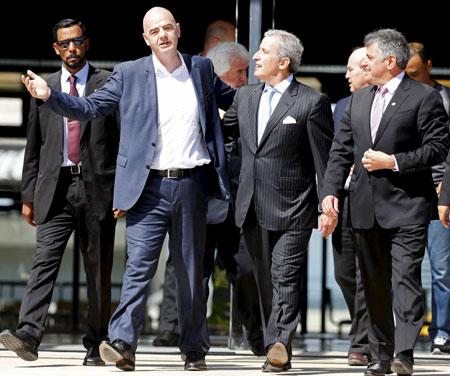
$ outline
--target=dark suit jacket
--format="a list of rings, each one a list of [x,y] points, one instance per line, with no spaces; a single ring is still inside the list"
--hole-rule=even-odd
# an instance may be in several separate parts
[[[328,97],[294,80],[283,94],[268,123],[258,147],[256,133],[259,101],[265,84],[250,85],[239,89],[231,106],[224,118],[224,125],[234,127],[239,126],[242,152],[242,162],[236,204],[236,224],[241,227],[248,213],[250,204],[253,200],[258,222],[265,229],[277,231],[313,228],[317,222],[318,200],[316,182],[316,173],[320,187],[327,162],[333,135],[331,108]]]
[[[442,186],[439,198],[439,205],[444,205],[449,206],[450,204],[450,154],[449,152],[445,165],[446,165],[444,177],[442,182]]]
[[[75,98],[55,90],[44,105],[59,113],[78,119],[91,119],[111,113],[116,105],[119,105],[121,124],[120,144],[117,159],[117,166],[114,196],[114,207],[127,210],[133,206],[141,195],[149,175],[149,169],[152,162],[157,141],[158,115],[156,79],[151,55],[140,59],[119,64],[104,86],[88,97]],[[182,55],[191,76],[199,105],[200,124],[212,162],[210,172],[214,175],[210,180],[210,187],[213,193],[223,199],[230,199],[229,187],[220,121],[217,104],[222,108],[229,108],[235,91],[221,82],[215,74],[210,60],[199,56]]]
[[[336,104],[334,109],[333,114],[334,132],[336,133],[340,125],[344,112],[350,101],[351,96],[347,96],[339,100]]]
[[[371,139],[370,126],[370,113],[376,87],[372,86],[364,88],[353,94],[334,140],[326,173],[322,198],[328,195],[340,196],[345,180],[353,163],[354,167],[350,185],[350,211],[353,228],[368,229],[373,228],[375,219],[381,227],[389,229],[407,225],[428,223],[431,218],[436,216],[437,198],[432,179],[430,166],[441,162],[447,154],[448,144],[447,116],[443,107],[442,100],[438,92],[430,87],[412,80],[405,76],[384,112],[374,144]],[[380,170],[370,173],[363,167],[361,160],[365,151],[370,149],[395,155],[400,171]]]
[[[62,162],[63,146],[63,117],[50,110],[47,106],[40,106],[36,100],[32,98],[30,108],[26,145],[22,179],[22,201],[33,202],[35,221],[39,224],[45,221],[54,197]],[[115,167],[115,163],[119,142],[119,125],[116,111],[109,116],[97,118],[91,121],[82,121],[80,133],[80,154],[82,166],[82,176],[89,205],[100,219],[104,219],[107,214],[111,215]],[[85,95],[89,95],[104,85],[111,72],[97,69],[90,65]],[[48,84],[53,88],[61,90],[61,70],[47,77]]]

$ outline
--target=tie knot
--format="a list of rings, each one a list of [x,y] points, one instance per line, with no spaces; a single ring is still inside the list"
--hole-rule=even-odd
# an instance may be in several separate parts
[[[264,90],[265,93],[271,97],[273,94],[277,92],[277,90],[271,86],[266,86]]]
[[[71,85],[74,85],[77,79],[77,77],[73,75],[70,75],[68,79],[69,79]]]
[[[381,87],[383,86],[379,87],[378,86],[377,93],[380,94],[383,98],[387,92],[388,93],[389,90],[385,87]]]

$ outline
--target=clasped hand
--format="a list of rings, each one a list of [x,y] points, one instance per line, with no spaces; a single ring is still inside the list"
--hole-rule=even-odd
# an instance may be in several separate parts
[[[369,148],[364,154],[362,161],[363,165],[369,172],[384,169],[390,169],[392,170],[395,166],[395,161],[393,156],[380,151],[375,151]]]

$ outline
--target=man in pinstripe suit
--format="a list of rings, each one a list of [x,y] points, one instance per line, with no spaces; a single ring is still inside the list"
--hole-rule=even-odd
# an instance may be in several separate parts
[[[242,145],[242,164],[236,203],[236,224],[243,228],[245,239],[254,263],[254,269],[260,296],[267,358],[263,366],[264,372],[280,372],[291,368],[291,342],[298,323],[301,272],[305,255],[312,230],[317,224],[318,200],[316,182],[316,175],[320,187],[326,166],[333,135],[331,108],[328,97],[296,82],[293,75],[299,68],[303,47],[297,36],[281,30],[268,30],[253,58],[256,62],[255,76],[264,83],[239,88],[233,103],[225,117],[225,126],[239,127]],[[335,223],[325,216],[321,225],[325,236],[334,228]]]

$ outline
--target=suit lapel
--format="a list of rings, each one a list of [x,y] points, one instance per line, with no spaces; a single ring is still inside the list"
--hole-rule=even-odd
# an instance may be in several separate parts
[[[249,140],[251,140],[250,145],[252,152],[255,153],[257,149],[257,138],[258,116],[259,104],[262,93],[265,84],[261,84],[254,87],[250,94],[248,101],[249,101],[248,105],[249,111],[248,110],[249,122],[250,126],[245,130],[250,132]]]
[[[49,119],[48,123],[51,127],[50,132],[56,132],[56,139],[59,143],[58,148],[54,149],[62,152],[63,148],[64,137],[63,132],[63,127],[64,123],[63,116],[56,113],[56,112],[48,110],[49,111],[48,118]],[[61,70],[51,77],[47,79],[48,84],[51,88],[55,88],[56,90],[61,91]]]
[[[392,118],[397,111],[408,96],[407,90],[409,90],[410,84],[410,80],[404,77],[394,94],[391,100],[388,104],[385,110],[381,119],[379,127],[375,138],[374,145],[375,146],[390,122]]]
[[[298,94],[298,90],[299,86],[297,82],[293,78],[293,80],[281,97],[273,113],[268,122],[257,149],[259,149],[263,146],[270,134],[274,129],[278,125],[279,125],[282,119],[289,109],[293,104]]]
[[[205,135],[206,128],[205,103],[204,99],[205,99],[202,82],[200,67],[196,63],[192,56],[188,55],[183,55],[184,60],[191,77],[196,95],[199,107],[199,115],[201,127],[203,134]]]
[[[369,145],[373,145],[372,139],[371,136],[371,126],[370,117],[372,104],[374,100],[375,95],[377,88],[376,86],[372,86],[372,88],[370,89],[362,100],[360,108],[363,109],[365,113],[362,114],[363,118],[363,127],[364,133],[369,143]]]
[[[142,94],[147,98],[148,102],[148,106],[146,106],[150,114],[149,119],[149,124],[155,124],[158,128],[158,113],[157,92],[155,71],[153,63],[152,57],[153,56],[149,55],[144,62],[145,66],[145,74],[146,84],[144,90]]]
[[[101,78],[100,78],[94,74],[99,71],[91,65],[89,65],[89,70],[85,89],[84,96],[87,96],[93,93],[98,87],[100,82],[101,82]],[[81,120],[80,123],[80,141],[82,140],[88,123],[90,122]]]

